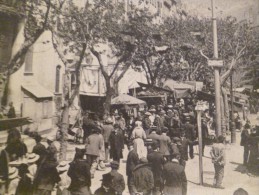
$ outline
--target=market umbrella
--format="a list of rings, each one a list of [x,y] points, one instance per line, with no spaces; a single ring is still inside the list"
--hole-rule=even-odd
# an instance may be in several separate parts
[[[146,103],[145,101],[135,98],[135,97],[124,94],[122,94],[112,99],[111,102],[112,105],[145,105]]]

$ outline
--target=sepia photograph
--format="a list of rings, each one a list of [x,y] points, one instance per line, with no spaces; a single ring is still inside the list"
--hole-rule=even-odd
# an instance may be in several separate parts
[[[0,195],[259,195],[259,0],[0,0]]]

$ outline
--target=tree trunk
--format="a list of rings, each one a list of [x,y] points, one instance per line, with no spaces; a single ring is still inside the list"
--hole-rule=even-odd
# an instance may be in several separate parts
[[[105,81],[106,79],[106,95],[104,105],[104,115],[108,115],[110,114],[111,106],[111,100],[114,94],[114,87],[113,89],[110,83],[110,78],[106,78]]]
[[[225,120],[226,129],[228,132],[229,128],[229,108],[228,99],[226,91],[224,87],[222,87],[222,95],[224,103],[224,108],[225,108],[224,110]]]
[[[221,129],[222,135],[225,135],[226,131],[225,116],[225,108],[223,98],[221,93],[220,103],[221,109]]]
[[[67,104],[65,104],[61,117],[61,127],[60,132],[61,130],[60,148],[60,158],[59,156],[60,161],[62,161],[66,160],[67,152],[67,141],[68,135],[69,119],[69,105]]]

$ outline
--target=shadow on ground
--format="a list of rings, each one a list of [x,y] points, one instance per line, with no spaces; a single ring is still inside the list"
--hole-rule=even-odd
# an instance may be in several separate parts
[[[212,184],[209,184],[204,182],[203,185],[200,185],[200,183],[197,183],[189,180],[187,181],[193,184],[205,187],[210,188],[214,188]]]

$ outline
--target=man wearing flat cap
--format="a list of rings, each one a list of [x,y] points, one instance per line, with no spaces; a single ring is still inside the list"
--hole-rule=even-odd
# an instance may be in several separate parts
[[[144,115],[144,117],[142,121],[142,125],[144,130],[147,136],[148,134],[149,136],[149,133],[151,125],[151,121],[149,117],[150,115],[151,117],[151,113],[150,112],[146,112]]]
[[[122,194],[125,189],[125,182],[123,176],[123,175],[118,172],[119,166],[119,162],[115,161],[112,161],[111,164],[111,170],[112,168],[111,172],[107,173],[107,175],[110,175],[112,179],[111,182],[111,187],[116,193],[116,195],[122,195]]]

